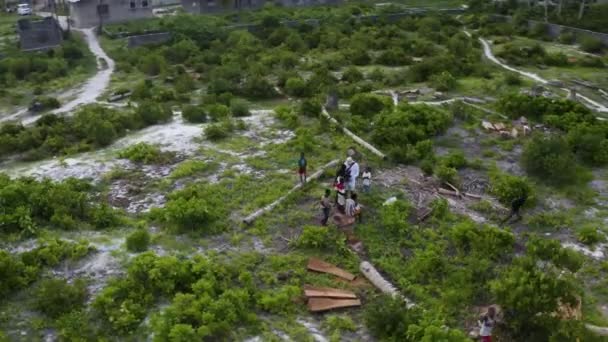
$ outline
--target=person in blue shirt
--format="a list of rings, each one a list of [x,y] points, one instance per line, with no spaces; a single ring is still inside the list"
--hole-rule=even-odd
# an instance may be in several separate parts
[[[298,162],[298,172],[300,179],[301,184],[306,183],[307,179],[307,161],[305,157],[303,151],[300,156],[300,158]]]

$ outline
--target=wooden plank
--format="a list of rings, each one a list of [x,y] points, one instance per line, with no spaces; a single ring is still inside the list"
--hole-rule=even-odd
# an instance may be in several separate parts
[[[310,270],[316,271],[318,272],[331,274],[350,281],[356,277],[354,275],[329,263],[323,261],[316,258],[310,258],[307,267]]]
[[[362,302],[358,299],[342,299],[320,298],[310,298],[308,302],[308,309],[312,312],[316,312],[325,311],[333,309],[351,307],[360,306]]]
[[[356,294],[350,291],[339,289],[323,287],[316,287],[309,285],[305,285],[304,288],[305,296],[310,298],[311,297],[321,297],[336,298],[353,299],[357,299]]]

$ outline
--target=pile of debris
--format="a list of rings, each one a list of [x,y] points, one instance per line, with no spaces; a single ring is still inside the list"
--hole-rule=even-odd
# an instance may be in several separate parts
[[[317,287],[310,285],[304,285],[304,292],[307,302],[308,309],[312,312],[320,312],[334,309],[361,306],[361,302],[355,293],[347,290],[324,287]],[[308,270],[317,272],[330,274],[351,282],[356,279],[354,275],[334,265],[315,258],[310,258],[307,267]]]
[[[521,118],[513,122],[510,127],[506,124],[499,122],[491,122],[486,120],[482,120],[481,125],[484,129],[491,132],[495,132],[499,133],[501,137],[510,138],[516,138],[521,135],[525,136],[529,134],[532,130],[529,124],[527,119],[525,117],[521,117]],[[538,128],[542,128],[542,126],[538,126]]]

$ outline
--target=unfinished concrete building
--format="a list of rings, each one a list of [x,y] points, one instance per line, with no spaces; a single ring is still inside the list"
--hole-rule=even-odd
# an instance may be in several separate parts
[[[123,22],[138,19],[153,17],[151,0],[68,0],[70,5],[70,16],[74,26],[80,28],[84,28],[97,26],[109,23]]]
[[[43,19],[34,21],[27,19],[18,20],[17,26],[20,42],[20,48],[24,51],[34,51],[50,49],[60,45],[63,39],[63,33],[57,21],[52,17],[47,17]]]

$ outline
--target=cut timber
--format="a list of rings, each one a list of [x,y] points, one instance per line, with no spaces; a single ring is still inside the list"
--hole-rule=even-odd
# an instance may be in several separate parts
[[[304,285],[304,292],[306,297],[325,297],[332,298],[353,299],[357,299],[357,296],[353,292],[345,290],[332,288],[320,287],[314,287],[310,285]]]
[[[586,328],[590,331],[600,336],[608,336],[608,327],[601,327],[589,324],[585,324]]]
[[[312,312],[318,312],[323,311],[340,308],[352,307],[361,305],[361,301],[358,299],[343,299],[321,298],[310,298],[308,302],[308,309]]]
[[[373,265],[366,261],[363,261],[360,265],[360,270],[367,279],[375,286],[381,291],[386,294],[390,295],[395,298],[402,298],[406,303],[406,307],[410,308],[416,305],[408,299],[404,297],[400,294],[396,288],[380,275]]]
[[[243,223],[250,224],[254,221],[260,216],[272,210],[281,203],[287,199],[289,195],[301,188],[302,188],[302,183],[299,183],[286,193],[286,194],[275,201],[264,207],[256,211],[243,219]],[[325,170],[326,169],[338,165],[339,161],[337,159],[328,163],[314,173],[308,177],[307,182],[315,180],[322,176]]]
[[[345,134],[364,147],[369,150],[373,153],[384,159],[386,158],[386,155],[364,140],[356,135],[346,128],[341,125],[337,120],[330,116],[325,107],[322,107],[322,114],[327,118],[333,123],[339,126],[343,132]]]
[[[355,277],[354,275],[329,263],[323,261],[315,258],[310,258],[307,267],[310,270],[316,271],[318,272],[331,274],[347,280],[352,281]]]

